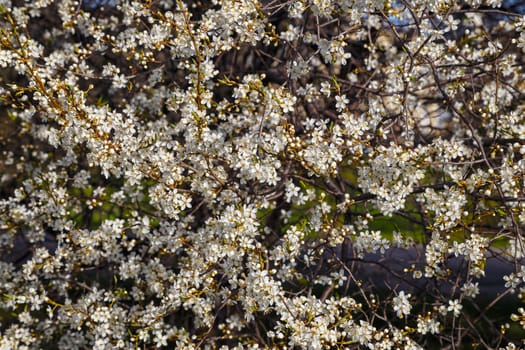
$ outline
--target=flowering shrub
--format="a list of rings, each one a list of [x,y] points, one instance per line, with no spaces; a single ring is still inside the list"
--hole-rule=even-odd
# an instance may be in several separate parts
[[[0,185],[0,349],[277,348],[458,349],[465,346],[516,349],[525,318],[522,306],[498,319],[487,316],[507,294],[524,295],[525,153],[524,81],[525,19],[497,0],[423,1],[292,0],[288,1],[225,0],[92,1],[60,0],[0,0],[0,168],[2,175]],[[483,306],[478,301],[489,257],[509,260],[515,269],[498,282],[503,291]],[[423,253],[398,271],[389,266],[388,256],[394,250]],[[381,284],[357,266],[379,267],[384,276],[397,277]]]

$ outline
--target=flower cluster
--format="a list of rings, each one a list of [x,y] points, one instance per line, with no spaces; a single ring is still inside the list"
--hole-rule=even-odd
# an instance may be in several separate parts
[[[523,333],[505,332],[507,322],[516,322],[525,328],[523,307],[501,318],[491,309],[525,291],[525,120],[523,54],[525,47],[525,20],[511,1],[411,1],[301,0],[279,1],[235,0],[111,0],[49,0],[30,1],[0,0],[0,349],[261,348],[351,348],[388,349],[457,348],[463,344],[514,349]],[[498,280],[498,295],[485,291],[486,268],[496,261],[507,269]],[[477,303],[480,296],[491,303]]]

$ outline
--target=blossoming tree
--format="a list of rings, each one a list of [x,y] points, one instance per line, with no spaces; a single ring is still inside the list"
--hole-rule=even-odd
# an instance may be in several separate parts
[[[499,319],[487,316],[508,294],[517,300],[525,294],[524,241],[525,205],[525,88],[524,79],[525,21],[513,6],[504,7],[499,0],[432,1],[276,0],[123,0],[101,1],[61,0],[0,0],[0,196],[0,349],[265,348],[346,349],[517,348],[525,315],[521,307]],[[482,307],[478,300],[488,258],[510,260],[514,269],[499,281],[503,290]],[[419,256],[401,270],[392,270],[387,258],[392,249]],[[373,267],[397,278],[382,286],[365,272]]]

